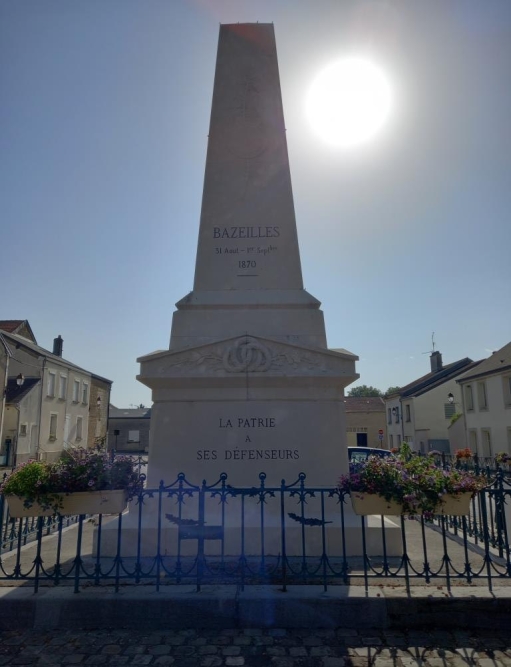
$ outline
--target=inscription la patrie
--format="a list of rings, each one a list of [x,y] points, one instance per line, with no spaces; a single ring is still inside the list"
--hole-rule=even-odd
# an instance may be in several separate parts
[[[197,450],[197,461],[204,461],[217,460],[221,458],[228,460],[296,460],[300,458],[299,450],[283,449],[262,449],[258,447],[252,448],[244,448],[236,447],[233,449],[227,449],[221,452],[216,449],[209,449]],[[273,429],[277,426],[275,417],[242,417],[232,418],[220,417],[218,423],[218,429],[242,429],[245,446],[252,443],[251,436],[260,429]]]
[[[249,418],[226,419],[219,418],[219,428],[234,428],[233,423],[239,428],[275,428],[276,425],[274,417],[253,417]]]

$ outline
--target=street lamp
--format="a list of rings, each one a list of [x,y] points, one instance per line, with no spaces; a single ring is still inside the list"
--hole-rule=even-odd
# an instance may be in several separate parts
[[[450,392],[447,397],[450,404],[453,404],[454,402],[454,395]]]
[[[18,387],[21,387],[24,383],[25,379],[24,375],[20,373],[16,378],[16,380]]]

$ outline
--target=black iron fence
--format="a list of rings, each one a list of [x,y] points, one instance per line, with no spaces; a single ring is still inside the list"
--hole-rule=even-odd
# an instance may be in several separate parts
[[[113,585],[117,591],[124,584],[168,585],[192,584],[198,588],[209,583],[235,584],[242,587],[252,584],[276,584],[284,590],[291,584],[320,584],[326,590],[329,585],[394,583],[409,586],[421,583],[437,583],[450,588],[458,584],[485,585],[491,590],[495,583],[511,583],[511,563],[509,537],[511,526],[511,485],[506,472],[488,472],[488,486],[472,500],[470,515],[459,517],[438,516],[432,523],[420,517],[359,517],[352,514],[350,498],[336,488],[308,487],[304,473],[292,483],[268,487],[263,472],[254,486],[235,487],[224,474],[213,484],[191,485],[182,473],[172,484],[144,490],[129,504],[129,511],[118,515],[11,519],[4,498],[0,498],[0,514],[3,518],[0,551],[0,579],[6,584],[32,585],[35,591],[46,585],[72,585],[77,593],[83,585]]]

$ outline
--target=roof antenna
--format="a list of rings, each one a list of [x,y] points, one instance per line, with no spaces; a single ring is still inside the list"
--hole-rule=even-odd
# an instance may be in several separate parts
[[[434,338],[435,332],[432,332],[431,341],[432,339],[432,349],[429,351],[421,353],[423,354],[431,354],[435,352],[435,343]]]

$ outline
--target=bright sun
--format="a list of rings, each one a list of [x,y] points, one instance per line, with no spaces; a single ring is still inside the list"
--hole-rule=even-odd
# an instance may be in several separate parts
[[[324,69],[314,81],[309,91],[306,106],[306,113],[315,132],[326,142],[332,145],[342,147],[351,147],[371,139],[385,123],[391,110],[392,102],[391,88],[383,72],[371,62],[357,58],[347,58],[333,63]]]

